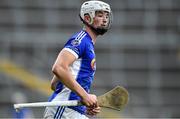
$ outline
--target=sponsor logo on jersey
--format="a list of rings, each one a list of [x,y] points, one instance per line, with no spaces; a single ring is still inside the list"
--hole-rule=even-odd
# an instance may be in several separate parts
[[[94,70],[96,70],[96,62],[95,57],[93,60],[92,58],[91,64],[91,68]]]

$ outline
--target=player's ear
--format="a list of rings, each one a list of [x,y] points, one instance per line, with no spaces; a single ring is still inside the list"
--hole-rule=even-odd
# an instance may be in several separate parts
[[[84,21],[90,24],[91,24],[91,20],[92,21],[90,16],[87,14],[85,15],[84,16]]]

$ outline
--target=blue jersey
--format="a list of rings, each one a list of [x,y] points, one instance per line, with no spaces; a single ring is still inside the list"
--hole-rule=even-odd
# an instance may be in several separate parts
[[[90,89],[94,76],[96,68],[95,54],[94,49],[94,45],[90,36],[86,31],[83,30],[74,35],[68,40],[63,49],[64,50],[66,50],[73,54],[76,58],[76,59],[72,64],[70,67],[70,69],[75,80],[89,93]],[[55,100],[81,100],[79,96],[75,93],[70,90],[66,87],[60,82],[59,82],[56,87],[56,89],[51,97],[49,101],[53,101],[57,96],[58,95],[62,95],[65,97],[60,97]],[[83,114],[84,114],[85,110],[86,110],[85,106],[77,106],[73,107],[68,107],[75,110]]]

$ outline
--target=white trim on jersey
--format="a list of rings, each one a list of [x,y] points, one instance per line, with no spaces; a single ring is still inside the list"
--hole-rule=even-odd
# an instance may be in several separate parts
[[[81,63],[82,59],[77,59],[77,60],[73,62],[73,63],[70,67],[70,69],[72,73],[72,74],[74,77],[76,79],[81,67]]]
[[[86,33],[79,39],[80,43],[81,41],[86,35]]]
[[[76,58],[77,60],[78,58],[78,54],[77,56],[76,52],[69,48],[63,48],[63,50],[65,50],[73,54]]]
[[[81,43],[81,40],[86,36],[86,32],[82,31],[77,35],[78,36],[74,39],[76,40],[80,41],[78,42]]]
[[[67,101],[69,98],[69,94],[70,96],[71,90],[70,89],[64,86],[63,87],[62,91],[58,93],[54,99],[51,101]]]
[[[81,31],[77,36],[75,39],[79,39],[82,38],[83,35],[86,34],[84,31]]]

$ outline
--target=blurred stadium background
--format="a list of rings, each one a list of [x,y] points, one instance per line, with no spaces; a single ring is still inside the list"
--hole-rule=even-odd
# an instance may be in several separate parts
[[[97,70],[94,83],[91,92],[100,95],[118,85],[124,86],[130,92],[130,101],[128,105],[123,111],[119,112],[104,109],[100,116],[105,118],[106,116],[119,118],[122,117],[137,118],[144,117],[148,118],[155,117],[167,118],[180,117],[180,34],[180,0],[103,0],[110,4],[112,8],[114,18],[112,28],[104,36],[99,38],[96,44],[97,64]],[[0,95],[0,118],[13,118],[13,104],[19,102],[29,102],[46,101],[51,92],[49,86],[50,79],[52,78],[51,68],[59,52],[68,38],[74,33],[80,30],[82,26],[78,16],[81,3],[85,0],[0,0]],[[32,109],[33,117],[41,118],[43,114],[43,108]]]

